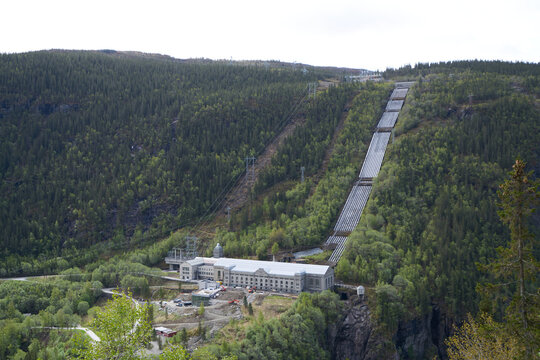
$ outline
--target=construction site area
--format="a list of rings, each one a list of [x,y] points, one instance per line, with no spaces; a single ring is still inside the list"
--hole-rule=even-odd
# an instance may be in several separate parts
[[[154,307],[154,317],[153,326],[162,341],[184,331],[187,335],[186,344],[189,349],[193,349],[200,345],[204,340],[215,336],[218,331],[228,326],[234,328],[240,326],[247,326],[251,318],[258,317],[271,318],[279,315],[287,310],[298,296],[265,291],[258,291],[252,288],[226,288],[222,286],[204,289],[205,284],[199,283],[181,283],[182,291],[175,291],[171,289],[178,289],[178,282],[168,281],[160,287],[154,287],[154,291],[161,288],[166,290],[166,300],[155,299],[151,302]],[[200,300],[201,296],[204,300]]]

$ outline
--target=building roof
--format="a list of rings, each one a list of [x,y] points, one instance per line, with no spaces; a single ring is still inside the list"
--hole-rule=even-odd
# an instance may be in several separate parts
[[[159,331],[165,333],[173,333],[173,332],[175,333],[176,331],[169,328],[163,327],[159,326],[161,327],[157,327],[153,328],[157,331]]]
[[[197,257],[195,258],[187,261],[185,262],[193,266],[206,265],[214,265],[215,263],[218,259],[214,258],[202,257]]]
[[[315,265],[291,263],[277,262],[264,261],[240,259],[224,258],[219,258],[214,265],[230,269],[236,272],[252,273],[253,274],[260,269],[270,275],[292,276],[303,273],[318,275],[323,275],[327,273],[330,267],[325,265]]]
[[[214,297],[220,290],[219,286],[218,288],[212,289],[202,289],[196,292],[193,292],[192,295],[203,297],[208,297],[206,298]]]

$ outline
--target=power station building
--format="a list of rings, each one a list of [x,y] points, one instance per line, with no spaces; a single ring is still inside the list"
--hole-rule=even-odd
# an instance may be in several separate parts
[[[261,290],[295,293],[306,292],[319,292],[334,287],[334,270],[329,266],[252,260],[227,258],[223,257],[223,248],[218,244],[214,250],[212,258],[204,257],[198,257],[188,260],[175,257],[173,253],[169,253],[165,260],[169,265],[171,269],[179,270],[180,278],[187,281],[194,280],[210,279],[216,281],[222,281],[224,286],[255,287]]]

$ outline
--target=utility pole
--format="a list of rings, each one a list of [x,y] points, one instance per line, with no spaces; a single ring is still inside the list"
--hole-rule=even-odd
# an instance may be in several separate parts
[[[245,158],[246,164],[246,184],[248,184],[255,181],[255,165],[254,167],[255,161],[255,157],[247,157]]]
[[[230,221],[230,213],[231,207],[229,206],[228,205],[226,209],[227,213],[227,219],[229,223]]]
[[[305,182],[304,181],[304,174],[305,168],[303,165],[301,168],[301,183]]]

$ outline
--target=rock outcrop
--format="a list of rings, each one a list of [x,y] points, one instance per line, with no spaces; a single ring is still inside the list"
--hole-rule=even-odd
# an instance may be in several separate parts
[[[344,316],[331,331],[330,342],[331,340],[332,358],[338,360],[365,360],[388,359],[399,359],[398,355],[389,340],[376,333],[370,317],[370,311],[366,303],[354,296],[346,303]]]
[[[444,339],[450,334],[451,322],[436,304],[428,315],[399,323],[397,331],[393,335],[384,334],[372,321],[369,308],[365,302],[354,296],[345,304],[343,317],[330,330],[330,347],[332,351],[332,359],[339,360],[412,359],[431,359],[436,355],[440,359],[446,358],[444,351]]]
[[[416,318],[406,322],[400,322],[396,333],[394,334],[393,341],[401,359],[432,358],[437,355],[439,359],[446,359],[444,348],[444,339],[450,335],[452,321],[450,321],[437,305],[433,305],[431,311],[426,315],[420,318]]]

